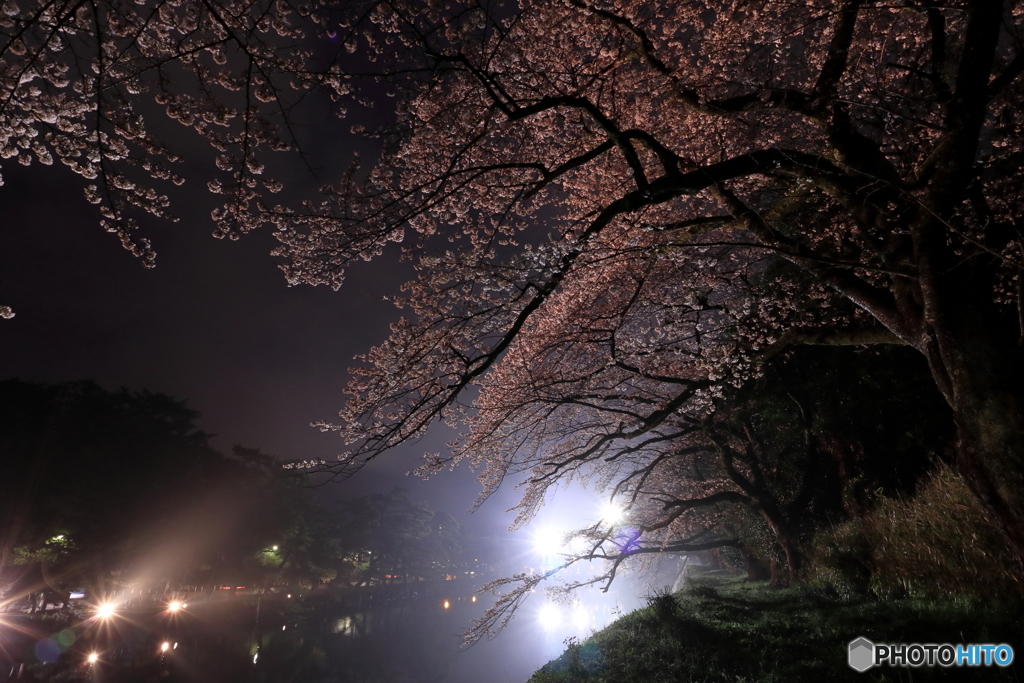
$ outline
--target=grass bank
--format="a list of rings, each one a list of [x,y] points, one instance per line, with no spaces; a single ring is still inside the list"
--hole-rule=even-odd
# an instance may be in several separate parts
[[[571,644],[564,654],[535,673],[529,683],[640,683],[741,682],[774,683],[842,681],[1024,681],[1024,605],[1020,601],[1004,602],[911,598],[896,600],[843,599],[802,587],[779,589],[722,573],[712,572],[695,577],[687,588],[674,595],[651,596],[647,607],[628,614],[580,644]],[[1007,667],[876,667],[859,674],[847,665],[847,643],[861,636],[878,643],[1007,643],[1015,649],[1015,663]]]

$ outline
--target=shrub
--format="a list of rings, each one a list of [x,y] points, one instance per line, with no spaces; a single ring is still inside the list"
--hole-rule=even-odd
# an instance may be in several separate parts
[[[959,595],[980,598],[995,598],[1024,594],[1024,584],[1015,572],[1015,561],[998,529],[959,476],[947,466],[941,465],[912,499],[883,498],[877,507],[862,519],[855,520],[818,535],[813,545],[809,570],[812,581],[832,587],[842,595],[860,594],[869,590],[884,598],[918,595],[934,596]]]
[[[657,618],[664,620],[670,620],[677,615],[679,608],[679,604],[676,598],[671,592],[667,590],[662,591],[658,591],[653,594],[646,597],[647,606]]]

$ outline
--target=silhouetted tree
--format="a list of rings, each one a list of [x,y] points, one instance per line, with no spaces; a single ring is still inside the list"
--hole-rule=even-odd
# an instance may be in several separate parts
[[[222,457],[207,445],[207,436],[196,428],[197,413],[175,398],[149,392],[107,391],[88,381],[46,385],[5,379],[0,384],[0,457],[3,473],[0,477],[0,513],[4,554],[17,547],[45,550],[47,546],[72,560],[95,559],[107,553],[110,564],[139,541],[141,531],[174,508],[194,498]]]
[[[100,590],[114,571],[121,580],[133,579],[142,566],[152,579],[153,573],[183,583],[214,585],[219,581],[243,578],[248,582],[275,579],[296,584],[328,579],[338,554],[336,530],[298,479],[281,471],[280,462],[256,449],[236,447],[229,458],[213,449],[196,425],[199,415],[180,400],[153,392],[106,391],[92,382],[37,384],[11,379],[0,383],[0,565],[41,565],[53,585],[88,582]]]

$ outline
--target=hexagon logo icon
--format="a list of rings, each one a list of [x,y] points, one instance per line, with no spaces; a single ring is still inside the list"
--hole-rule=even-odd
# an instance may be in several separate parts
[[[874,662],[874,644],[870,641],[863,637],[859,638],[849,643],[849,649],[848,662],[850,667],[859,672],[863,672],[872,667]]]

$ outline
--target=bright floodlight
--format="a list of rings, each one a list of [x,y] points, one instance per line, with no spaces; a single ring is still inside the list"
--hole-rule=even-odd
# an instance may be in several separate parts
[[[99,606],[97,610],[96,616],[102,619],[105,619],[113,616],[115,609],[115,605],[111,603],[104,603]]]
[[[549,557],[560,554],[564,548],[564,538],[565,534],[549,527],[545,527],[536,530],[533,535],[533,543],[535,552],[542,557]]]
[[[173,601],[168,604],[168,611],[175,612],[181,609],[183,605],[180,601]]]
[[[613,525],[623,520],[624,512],[623,508],[613,501],[607,501],[602,507],[602,519],[605,523]]]
[[[541,607],[538,613],[538,619],[541,625],[544,629],[551,630],[558,628],[562,620],[562,616],[561,611],[557,605],[547,603]]]
[[[98,660],[99,655],[97,653],[93,652],[94,653],[90,653],[87,657],[87,662],[90,664],[95,664]]]
[[[161,652],[167,652],[170,648],[170,644],[167,642],[163,642],[161,645]]]

